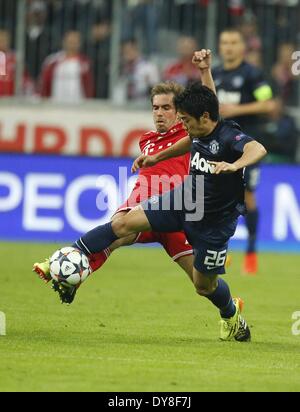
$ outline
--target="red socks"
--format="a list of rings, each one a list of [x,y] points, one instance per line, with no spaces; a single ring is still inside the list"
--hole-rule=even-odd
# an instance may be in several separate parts
[[[110,256],[111,252],[109,248],[107,248],[103,250],[103,251],[95,253],[89,256],[89,262],[92,269],[92,272],[94,272],[100,268],[105,262],[108,258]]]

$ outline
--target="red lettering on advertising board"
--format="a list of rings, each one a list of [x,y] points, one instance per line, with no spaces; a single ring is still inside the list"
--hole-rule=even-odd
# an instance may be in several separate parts
[[[0,130],[0,151],[3,152],[22,152],[24,151],[26,128],[25,124],[19,124],[16,128],[16,134],[13,139],[7,140],[9,139],[4,139],[1,132],[1,127]]]
[[[113,156],[113,146],[111,138],[108,132],[101,128],[82,128],[80,136],[80,155],[90,155]],[[92,153],[89,149],[90,142],[96,139],[104,146],[104,150],[97,153]]]
[[[38,153],[57,154],[62,153],[67,141],[67,137],[65,132],[62,128],[50,126],[37,126],[35,129],[34,143],[34,147],[33,152]],[[49,145],[49,135],[52,138]]]

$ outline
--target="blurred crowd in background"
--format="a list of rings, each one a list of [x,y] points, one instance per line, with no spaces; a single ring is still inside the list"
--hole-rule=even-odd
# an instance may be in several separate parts
[[[247,49],[245,60],[263,69],[278,98],[278,110],[265,121],[265,134],[272,136],[271,150],[275,153],[282,154],[290,161],[295,161],[295,147],[299,134],[294,119],[286,112],[286,107],[299,107],[300,96],[299,77],[292,74],[292,55],[295,50],[300,50],[300,0],[226,0],[213,1],[215,8],[211,8],[211,0],[119,0],[119,15],[113,1],[107,0],[26,0],[26,35],[24,39],[24,70],[22,84],[22,96],[50,98],[55,102],[76,103],[88,98],[111,99],[120,105],[129,102],[143,103],[147,101],[151,87],[161,80],[173,80],[185,85],[200,77],[191,62],[193,52],[203,47],[213,47],[216,64],[218,36],[223,29],[229,27],[238,27],[246,38]],[[18,0],[0,0],[0,50],[6,53],[7,75],[0,78],[0,97],[14,96],[15,92],[16,48],[16,27],[18,16]],[[112,61],[115,57],[118,64],[118,78],[111,88]],[[119,32],[119,48],[112,49],[113,38]],[[118,51],[118,57],[111,51]]]

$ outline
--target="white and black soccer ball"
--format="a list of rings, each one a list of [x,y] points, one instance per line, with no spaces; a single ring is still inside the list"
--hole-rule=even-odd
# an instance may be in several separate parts
[[[55,281],[63,283],[67,285],[74,286],[83,283],[92,271],[87,256],[83,252],[78,249],[71,247],[64,247],[53,254],[50,259],[50,272],[51,276]]]

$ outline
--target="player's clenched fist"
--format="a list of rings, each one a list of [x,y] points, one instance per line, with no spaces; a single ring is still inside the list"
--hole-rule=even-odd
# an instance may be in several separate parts
[[[194,54],[192,61],[193,64],[200,70],[206,70],[211,68],[211,50],[209,49],[202,49],[199,51],[195,51]]]

